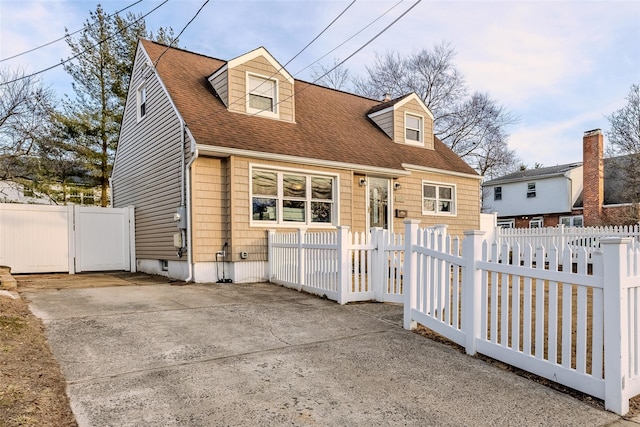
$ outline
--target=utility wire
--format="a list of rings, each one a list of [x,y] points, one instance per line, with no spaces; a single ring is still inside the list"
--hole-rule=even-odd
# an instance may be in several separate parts
[[[172,46],[179,38],[187,28],[195,19],[206,5],[208,4],[210,0],[206,0],[199,9],[196,13],[188,22],[180,32],[175,38],[167,47],[158,58],[153,65],[154,65],[155,68],[162,57]]]
[[[301,73],[317,63],[344,45],[364,31],[399,5],[405,1],[401,0],[395,4],[390,8],[374,20],[337,46],[318,59],[297,72],[293,75],[297,75]]]
[[[341,61],[323,74],[310,83],[315,84],[328,74],[346,62],[375,40],[395,24],[423,0],[417,0],[417,1],[373,37],[357,49],[345,59]],[[298,95],[312,85],[308,85],[300,90],[285,98],[277,101],[274,106],[278,105]],[[268,109],[263,109],[261,110],[247,115],[244,117],[250,117],[258,115]],[[207,116],[206,120],[218,114],[223,113],[220,111]],[[206,118],[203,118],[193,121],[198,122]]]
[[[63,40],[68,37],[76,34],[84,30],[84,28],[82,28],[57,39],[22,52],[6,58],[0,59],[0,63],[7,61],[26,54],[42,48]],[[144,0],[138,0],[130,5],[113,13],[113,14],[106,16],[109,18],[114,16],[134,6]]]
[[[134,24],[142,20],[149,15],[168,2],[170,0],[164,0],[164,1],[146,14],[142,16],[120,30],[99,41],[99,42],[93,45],[81,52],[57,64],[38,71],[25,76],[20,77],[9,81],[0,83],[0,87],[1,86],[7,85],[15,82],[33,77],[65,64],[83,55],[89,51],[102,44],[112,38],[116,35],[121,33],[130,27]]]

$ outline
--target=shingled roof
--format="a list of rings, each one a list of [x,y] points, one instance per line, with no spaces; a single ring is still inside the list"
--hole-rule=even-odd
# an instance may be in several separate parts
[[[484,186],[505,183],[529,180],[533,178],[547,178],[555,176],[564,175],[565,173],[582,165],[582,162],[576,162],[567,164],[546,167],[542,167],[531,169],[520,170],[494,179],[483,183]]]
[[[403,164],[407,164],[459,173],[477,175],[475,171],[439,140],[435,137],[434,150],[395,143],[366,115],[381,102],[297,80],[294,84],[295,96],[295,123],[230,112],[216,95],[207,78],[227,62],[180,49],[172,48],[146,40],[140,41],[153,63],[162,55],[157,67],[157,71],[169,94],[186,123],[197,144],[298,157],[403,171]]]

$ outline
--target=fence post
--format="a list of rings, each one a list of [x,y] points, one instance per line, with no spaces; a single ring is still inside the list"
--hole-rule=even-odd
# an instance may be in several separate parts
[[[273,279],[275,270],[274,262],[275,262],[273,246],[276,230],[274,229],[268,229],[268,269],[267,276],[269,283]]]
[[[417,298],[417,256],[412,247],[417,243],[417,236],[420,220],[405,220],[405,238],[403,284],[404,302],[404,328],[408,330],[416,329],[417,324],[412,318],[412,310],[416,308]]]
[[[627,262],[626,251],[630,238],[611,237],[600,240],[603,251],[603,274],[605,279],[603,292],[604,308],[604,344],[605,376],[605,408],[620,415],[626,414],[629,409],[629,397],[625,389],[629,380],[626,376],[629,361],[628,330],[627,291],[625,281],[627,274]]]
[[[73,204],[69,204],[67,207],[68,235],[68,262],[69,274],[76,274],[76,262],[79,261],[75,254],[80,252],[79,247],[77,244],[75,228],[76,230],[76,211]]]
[[[338,276],[338,303],[342,305],[348,302],[347,301],[351,271],[352,264],[349,255],[349,226],[337,226]]]
[[[304,244],[306,232],[304,229],[298,229],[298,245],[297,249],[298,253],[297,252],[298,260],[298,275],[297,279],[298,285],[298,291],[301,291],[304,284],[305,274],[305,260],[303,244]]]
[[[128,206],[125,210],[128,214],[128,224],[125,224],[125,227],[128,226],[128,233],[129,239],[128,243],[129,247],[129,258],[130,269],[129,271],[133,273],[137,272],[136,244],[135,243],[135,206]],[[192,250],[189,247],[188,250]]]
[[[384,229],[378,227],[371,228],[372,242],[375,247],[375,252],[372,261],[371,287],[374,293],[375,301],[383,301],[383,293],[385,278],[385,269],[387,266],[384,255],[388,236]]]
[[[465,334],[465,345],[466,353],[470,355],[475,355],[477,348],[477,339],[480,335],[480,331],[481,319],[480,320],[481,308],[480,289],[482,277],[482,273],[480,269],[476,268],[476,261],[481,260],[483,238],[486,232],[475,230],[473,231],[465,231],[462,249],[462,257],[465,263],[462,280],[462,329]]]

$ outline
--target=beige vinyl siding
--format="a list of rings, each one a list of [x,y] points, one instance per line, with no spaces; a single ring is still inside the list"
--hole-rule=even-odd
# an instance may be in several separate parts
[[[225,70],[215,77],[211,82],[212,85],[218,95],[225,105],[225,106],[229,107],[228,96],[228,70]]]
[[[173,219],[174,214],[181,203],[181,168],[182,154],[180,121],[170,101],[152,69],[142,65],[147,61],[141,47],[137,53],[122,124],[112,179],[113,203],[114,207],[135,206],[136,228],[136,257],[143,259],[157,259],[178,260],[172,236],[179,231]],[[146,79],[147,101],[146,117],[137,123],[137,88]]]
[[[465,230],[479,230],[480,206],[480,187],[479,180],[451,175],[435,173],[428,173],[412,171],[410,176],[397,178],[402,188],[393,191],[394,202],[393,209],[407,210],[407,218],[395,218],[395,212],[392,211],[394,232],[404,232],[404,219],[416,219],[421,221],[420,227],[426,227],[441,224],[447,224],[449,234],[461,236]],[[422,215],[422,185],[423,181],[452,185],[456,185],[455,204],[456,215]]]
[[[361,232],[366,231],[367,217],[368,213],[366,209],[367,187],[366,185],[362,186],[359,183],[362,178],[368,178],[364,175],[354,174],[352,181],[352,190],[353,194],[352,201],[353,204],[352,209],[352,218],[351,227],[352,231]]]
[[[228,70],[230,98],[229,110],[237,112],[246,113],[247,96],[246,81],[247,72],[273,79],[277,79],[278,83],[277,108],[279,120],[294,122],[295,120],[294,108],[293,85],[264,57],[260,56]]]
[[[385,113],[375,116],[371,119],[392,139],[394,139],[394,118],[393,109]]]
[[[424,147],[430,149],[434,149],[433,121],[426,111],[422,108],[418,102],[412,99],[401,106],[401,107],[394,109],[395,135],[394,141],[398,143],[405,143],[405,113],[408,113],[422,116],[423,120],[423,135]]]

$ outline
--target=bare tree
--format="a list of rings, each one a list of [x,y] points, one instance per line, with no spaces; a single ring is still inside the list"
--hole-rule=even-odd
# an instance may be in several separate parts
[[[42,85],[40,81],[33,77],[27,77],[22,69],[0,69],[0,180],[20,178],[27,179],[33,179],[39,163],[38,159],[42,146],[48,141],[47,137],[50,128],[49,121],[53,108],[53,93]]]
[[[517,121],[513,114],[494,100],[487,94],[477,92],[469,95],[463,75],[453,64],[455,52],[448,42],[434,46],[432,51],[423,49],[404,58],[397,53],[390,52],[383,55],[377,55],[374,64],[367,68],[367,76],[354,79],[354,87],[359,94],[380,100],[385,93],[397,97],[414,91],[434,115],[434,133],[481,174],[496,176],[516,165],[519,161],[514,151],[508,148],[508,135],[506,128]]]
[[[350,80],[350,75],[349,70],[340,64],[339,58],[334,58],[332,66],[325,66],[321,64],[314,65],[312,68],[311,76],[314,82],[323,86],[339,90],[345,90]]]
[[[610,143],[614,151],[619,154],[640,154],[640,84],[633,84],[626,99],[627,103],[624,107],[618,110],[607,117],[611,127],[606,133]]]

